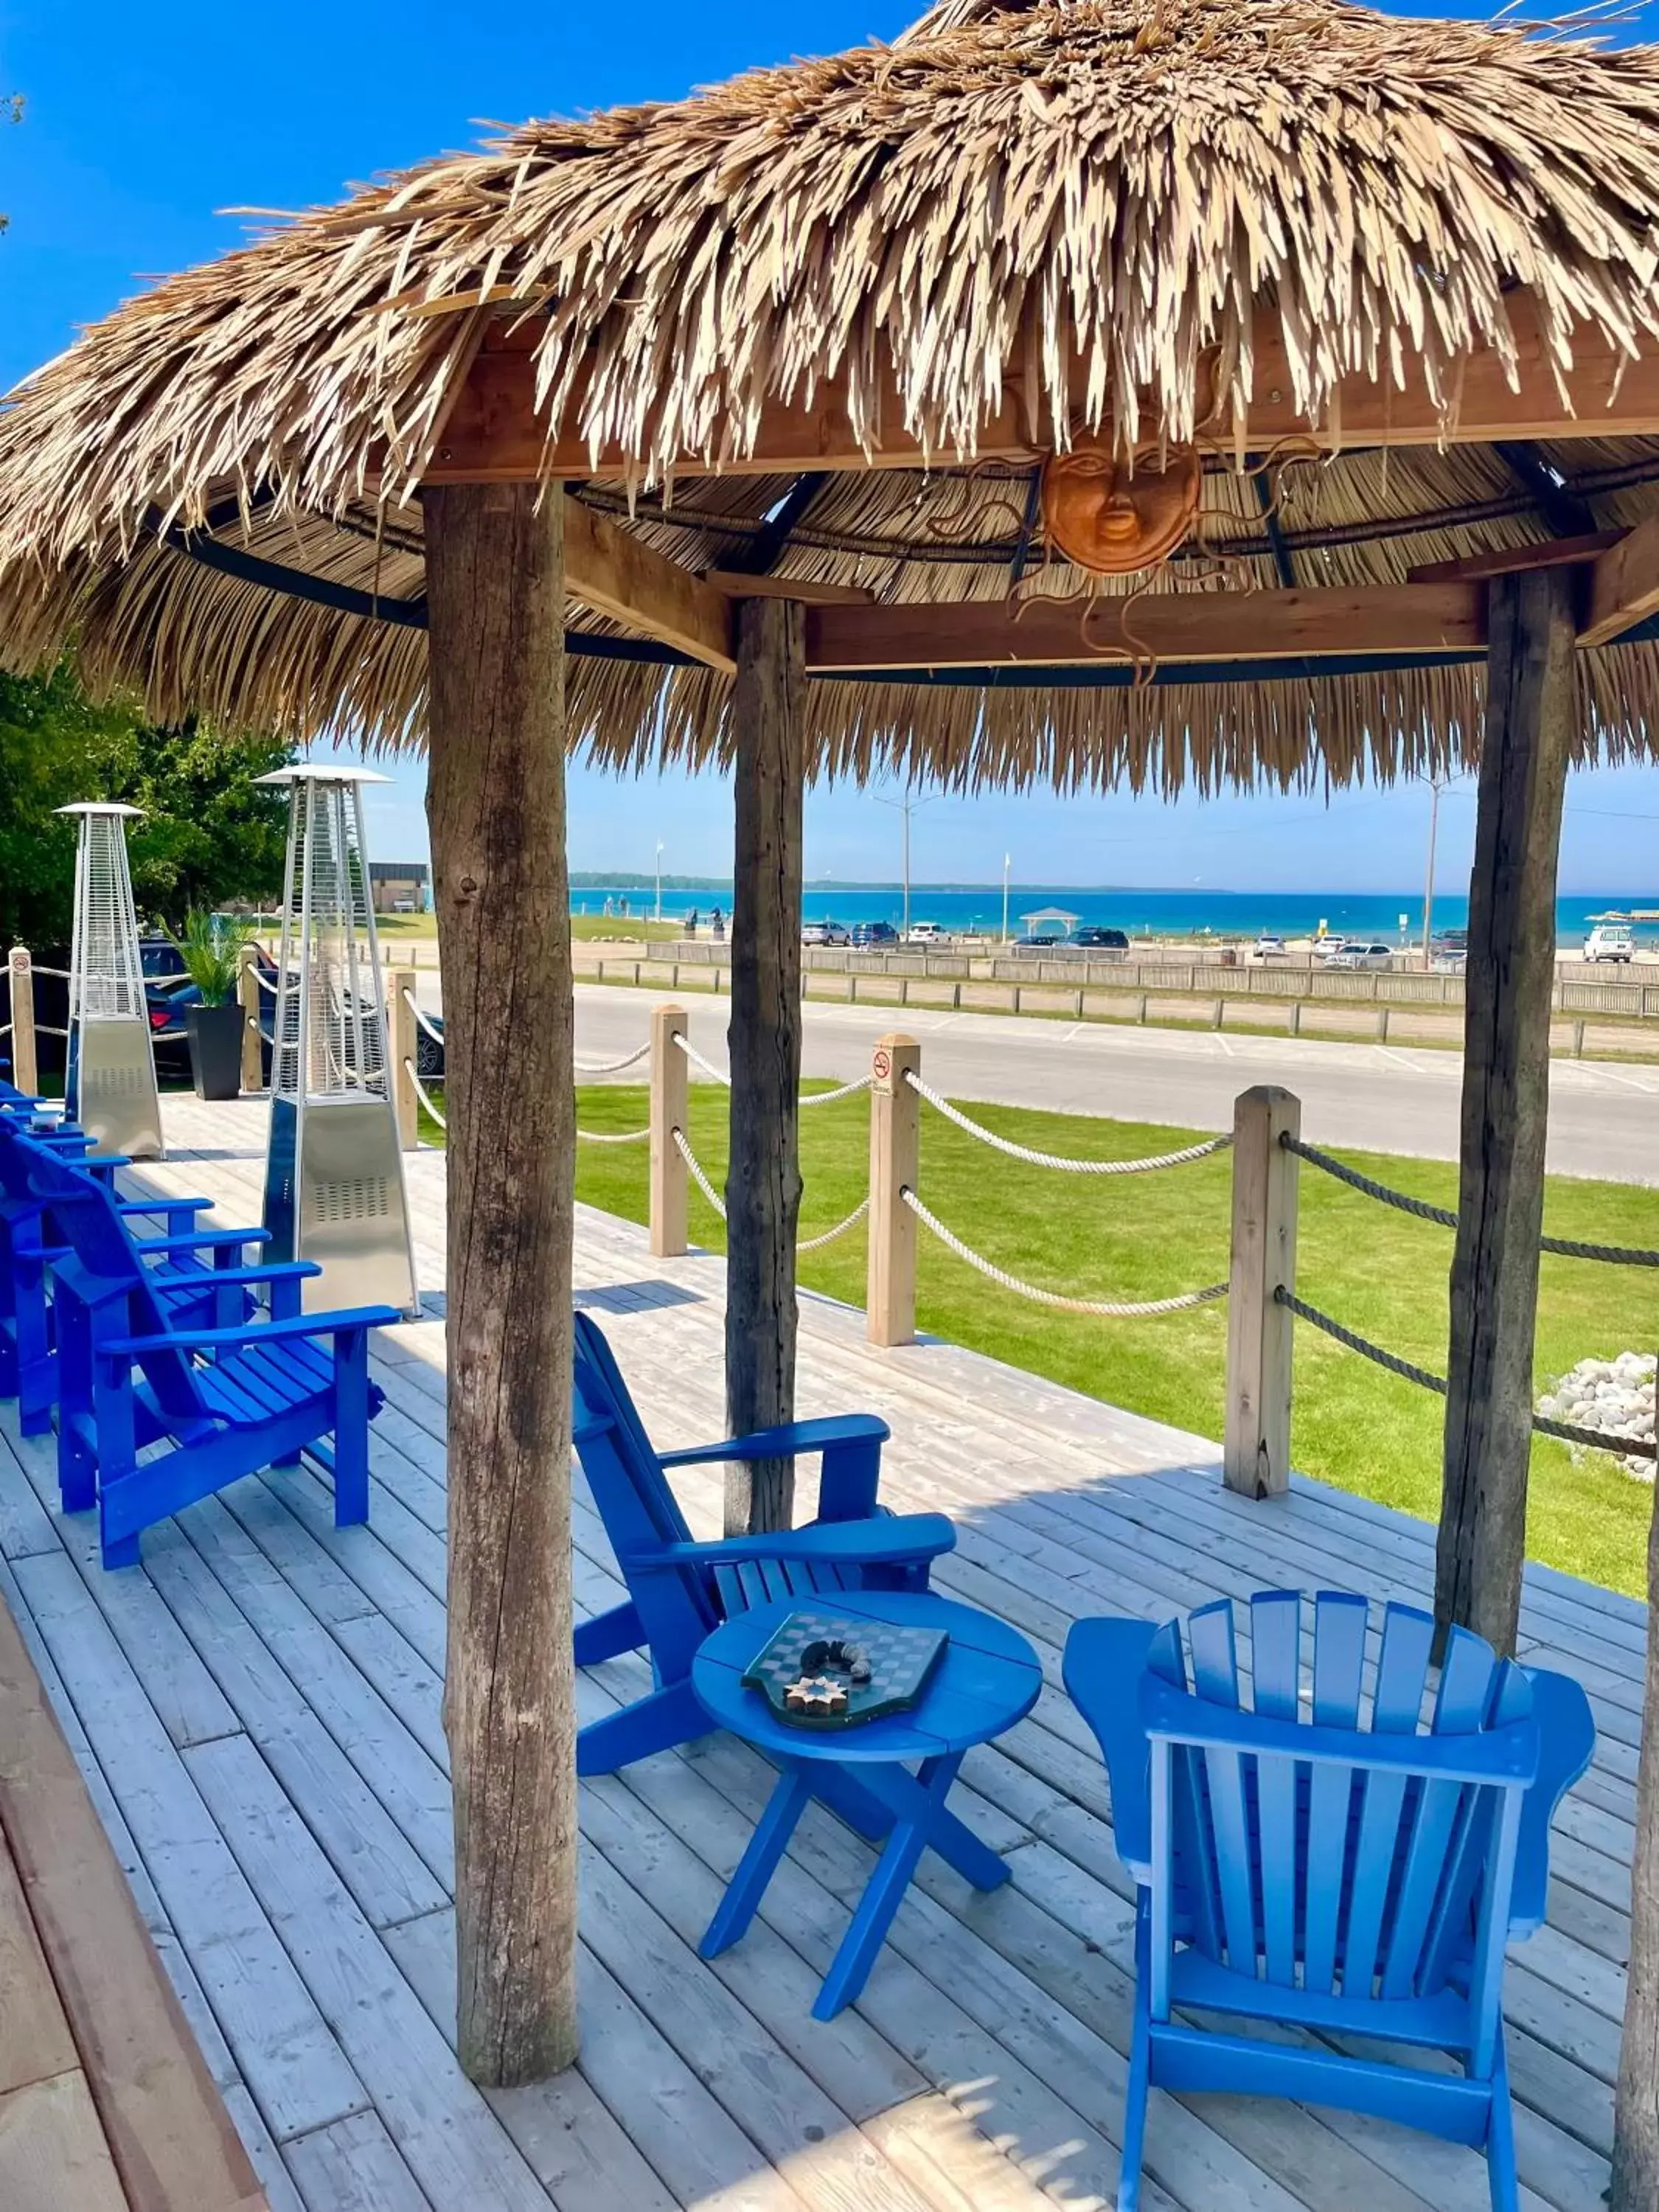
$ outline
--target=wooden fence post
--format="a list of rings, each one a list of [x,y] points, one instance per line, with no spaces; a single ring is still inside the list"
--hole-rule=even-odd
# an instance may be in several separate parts
[[[392,1062],[392,1090],[400,1146],[405,1152],[417,1148],[420,1105],[410,1069],[419,1070],[419,1030],[412,1004],[416,980],[414,970],[399,969],[392,970],[388,978],[390,1047]]]
[[[671,1002],[653,1008],[651,1020],[649,1073],[649,1231],[651,1253],[656,1256],[678,1256],[687,1251],[688,1168],[672,1135],[675,1129],[685,1130],[688,1109],[689,1070],[687,1054],[677,1038],[688,1035],[689,1019],[683,1007]]]
[[[904,1189],[915,1188],[919,1172],[920,1097],[906,1078],[920,1072],[921,1051],[917,1041],[896,1032],[880,1039],[872,1054],[866,1333],[869,1342],[884,1347],[908,1343],[915,1340],[917,1222],[900,1195]]]
[[[257,1094],[264,1088],[258,948],[251,943],[241,947],[236,997],[242,1013],[240,1085],[242,1093]],[[275,1021],[273,1013],[272,1031],[274,1049]]]
[[[1647,1589],[1650,1607],[1632,1863],[1632,1911],[1629,1966],[1616,2104],[1609,2212],[1643,2212],[1659,2200],[1659,2083],[1655,2077],[1655,2051],[1659,2046],[1659,1491],[1657,1486],[1647,1550]]]
[[[12,946],[9,957],[10,1014],[12,1027],[10,1047],[11,1079],[15,1088],[25,1094],[34,1095],[38,1087],[38,1066],[35,1029],[33,976],[30,951],[21,945]]]
[[[1277,1086],[1260,1086],[1243,1092],[1236,1102],[1232,1160],[1232,1208],[1224,1472],[1226,1487],[1256,1500],[1283,1492],[1289,1485],[1293,1315],[1274,1299],[1276,1287],[1294,1290],[1299,1161],[1279,1140],[1299,1133],[1299,1100]]]

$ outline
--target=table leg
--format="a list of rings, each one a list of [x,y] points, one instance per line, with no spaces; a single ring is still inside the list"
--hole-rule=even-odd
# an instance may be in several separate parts
[[[1009,1871],[1001,1856],[979,1838],[945,1803],[945,1794],[955,1776],[956,1767],[943,1786],[933,1791],[926,1788],[927,1778],[939,1762],[928,1762],[914,1778],[902,1767],[863,1767],[855,1781],[850,1775],[842,1778],[867,1799],[877,1800],[889,1823],[910,1820],[923,1827],[925,1842],[975,1887],[985,1891],[996,1887],[1009,1878]]]
[[[961,1764],[962,1753],[955,1753],[925,1761],[919,1770],[908,1812],[899,1815],[811,2010],[816,2019],[828,2021],[859,1996],[925,1847],[935,1842],[934,1824],[943,1813],[943,1801]],[[892,1774],[883,1771],[876,1788],[884,1797]]]
[[[805,1766],[782,1771],[735,1873],[698,1948],[703,1960],[714,1959],[738,1941],[749,1928],[772,1874],[813,1790]]]

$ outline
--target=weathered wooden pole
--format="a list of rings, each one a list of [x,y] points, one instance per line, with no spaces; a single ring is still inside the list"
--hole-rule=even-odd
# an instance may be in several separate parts
[[[1632,1917],[1627,1990],[1615,2111],[1615,2133],[1608,2212],[1650,2212],[1659,2202],[1659,1496],[1657,1484],[1646,1560],[1650,1620],[1632,1875]]]
[[[801,949],[805,623],[799,604],[757,598],[739,604],[734,699],[736,830],[728,1044],[731,1085],[727,1217],[726,1389],[730,1430],[736,1435],[793,1419],[797,1322],[795,1247],[800,1195],[798,1109],[801,1048]],[[728,1534],[758,1532],[791,1525],[793,1462],[780,1460],[727,1467],[725,1525]]]
[[[428,806],[446,1017],[448,1208],[449,1613],[445,1723],[451,1753],[455,1831],[459,2059],[472,2080],[494,2086],[527,2082],[563,2069],[576,2057],[576,1802],[570,1537],[571,1251],[574,1139],[572,994],[565,842],[562,501],[518,484],[442,487],[424,495],[430,702]]]
[[[1468,927],[1458,1224],[1452,1264],[1443,1501],[1437,1544],[1436,1613],[1442,1630],[1453,1622],[1472,1628],[1504,1655],[1514,1650],[1524,1554],[1547,1102],[1551,998],[1554,977],[1556,883],[1565,781],[1576,711],[1572,572],[1559,568],[1498,579],[1490,586],[1487,680]]]
[[[38,1091],[38,1067],[32,957],[29,948],[15,945],[8,955],[11,1031],[9,1056],[12,1082],[16,1089],[29,1096]]]
[[[1279,1139],[1299,1136],[1299,1099],[1284,1089],[1261,1085],[1239,1095],[1235,1105],[1226,1382],[1224,1434],[1224,1481],[1229,1489],[1256,1500],[1284,1493],[1289,1485],[1293,1361],[1293,1315],[1275,1297],[1276,1289],[1295,1290],[1299,1160]]]
[[[889,1347],[915,1341],[917,1273],[917,1220],[902,1197],[904,1189],[916,1188],[919,1176],[921,1099],[908,1079],[921,1073],[921,1048],[916,1040],[896,1031],[879,1039],[872,1059],[868,1231],[866,1285],[866,1336],[874,1346]]]
[[[411,968],[390,970],[386,982],[392,1088],[400,1146],[405,1151],[416,1149],[419,1142],[419,1102],[411,1071],[419,1072],[419,1031],[413,1005],[416,985],[416,971]]]
[[[237,996],[242,1014],[240,1089],[246,1094],[258,1094],[264,1087],[261,991],[257,945],[248,944],[240,948]]]
[[[683,1007],[670,1002],[652,1010],[648,1099],[649,1155],[648,1212],[650,1249],[655,1256],[679,1256],[687,1250],[689,1179],[687,1164],[673,1139],[676,1130],[687,1134],[689,1066],[686,1053],[678,1039],[689,1034],[689,1017]]]

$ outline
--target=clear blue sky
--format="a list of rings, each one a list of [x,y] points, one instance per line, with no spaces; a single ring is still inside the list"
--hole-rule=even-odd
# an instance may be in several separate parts
[[[334,198],[356,180],[477,140],[479,118],[508,121],[680,94],[744,67],[893,34],[919,8],[899,0],[737,0],[696,9],[644,0],[623,9],[459,8],[427,0],[0,0],[0,89],[26,95],[25,125],[0,132],[0,202],[13,226],[0,245],[0,386],[3,389],[136,289],[138,280],[213,256],[241,235],[229,206],[290,209]],[[917,879],[998,879],[1006,850],[1024,882],[1395,890],[1416,886],[1422,873],[1428,799],[1413,789],[1335,793],[1328,810],[1306,795],[1167,803],[1125,798],[939,799],[915,817],[914,866]],[[671,872],[720,872],[731,863],[730,794],[717,779],[621,781],[579,769],[572,779],[571,858],[576,867],[648,869],[659,838]],[[1659,898],[1659,772],[1645,769],[1576,778],[1563,850],[1562,890]],[[808,872],[890,878],[897,872],[898,817],[850,788],[808,795]],[[422,775],[410,762],[376,801],[375,849],[388,858],[425,852]],[[1466,797],[1443,808],[1439,881],[1449,890],[1466,884],[1474,805]]]

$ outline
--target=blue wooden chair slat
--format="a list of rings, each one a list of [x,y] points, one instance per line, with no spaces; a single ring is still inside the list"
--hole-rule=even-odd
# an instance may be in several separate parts
[[[1300,1775],[1296,1761],[1261,1758],[1255,1762],[1255,1782],[1261,1836],[1260,1870],[1262,1948],[1268,1979],[1288,1983],[1295,1971],[1300,1869],[1307,1843],[1298,1818]],[[1250,1603],[1254,1710],[1293,1723],[1299,1712],[1300,1606],[1295,1592],[1256,1593]]]
[[[1209,1861],[1206,1871],[1218,1897],[1228,1961],[1240,1973],[1255,1974],[1257,1949],[1243,1762],[1236,1752],[1212,1750],[1202,1755],[1202,1776],[1209,1816],[1196,1831]],[[1231,1601],[1220,1601],[1194,1612],[1189,1618],[1188,1634],[1194,1692],[1210,1702],[1237,1709],[1239,1686]]]
[[[691,1686],[691,1665],[700,1644],[725,1620],[775,1601],[846,1589],[925,1589],[929,1561],[955,1544],[951,1524],[940,1515],[894,1516],[876,1503],[884,1425],[867,1415],[814,1421],[663,1455],[653,1448],[605,1337],[590,1315],[574,1316],[574,1443],[629,1594],[626,1602],[577,1626],[576,1663],[586,1667],[642,1647],[649,1652],[654,1688],[635,1704],[589,1725],[578,1736],[578,1767],[582,1774],[603,1773],[708,1732],[709,1722]],[[802,1528],[763,1537],[696,1544],[664,1470],[672,1466],[821,1453],[818,1519]]]
[[[1445,1882],[1453,1837],[1475,1809],[1474,1794],[1462,1785],[1430,1779],[1422,1784],[1400,1875],[1398,1897],[1382,1985],[1383,1997],[1401,2000],[1416,1988],[1431,1922]],[[1494,1668],[1492,1653],[1481,1640],[1456,1629],[1449,1636],[1434,1707],[1432,1728],[1437,1735],[1455,1736],[1477,1733],[1486,1716]]]
[[[1137,1888],[1135,2008],[1119,2209],[1136,2212],[1149,2089],[1274,2094],[1390,2118],[1486,2149],[1494,2212],[1516,2212],[1517,2185],[1502,2031],[1501,1980],[1504,1948],[1538,1924],[1547,1882],[1548,1823],[1555,1803],[1588,1763],[1595,1735],[1584,1692],[1565,1676],[1498,1662],[1480,1639],[1453,1631],[1431,1706],[1427,1698],[1433,1622],[1416,1607],[1384,1608],[1371,1697],[1364,1700],[1367,1603],[1346,1593],[1321,1593],[1315,1601],[1312,1711],[1300,1698],[1302,1600],[1278,1591],[1251,1601],[1249,1668],[1238,1645],[1245,1611],[1227,1601],[1202,1608],[1186,1622],[1188,1680],[1179,1625],[1081,1621],[1068,1638],[1064,1679],[1109,1760],[1115,1826]],[[1188,2011],[1316,2032],[1336,2046],[1187,2024]],[[1396,2049],[1449,2051],[1461,2072],[1395,2056]]]
[[[1408,1835],[1407,1795],[1412,1778],[1403,1774],[1376,1772],[1359,1778],[1360,1813],[1341,1961],[1344,1992],[1354,1996],[1370,1996],[1398,1858],[1403,1817]],[[1433,1636],[1432,1616],[1396,1603],[1387,1609],[1373,1695],[1371,1726],[1377,1734],[1414,1735],[1421,1716]]]
[[[222,1327],[185,1326],[134,1244],[111,1187],[28,1139],[18,1138],[34,1195],[48,1211],[65,1248],[54,1269],[59,1358],[58,1475],[64,1510],[98,1510],[102,1559],[107,1568],[137,1563],[142,1529],[244,1475],[310,1454],[333,1475],[337,1524],[364,1521],[368,1512],[368,1429],[383,1398],[368,1375],[368,1330],[400,1318],[390,1306],[301,1315],[301,1281],[319,1271],[306,1262],[245,1272],[269,1286],[270,1317]]]

